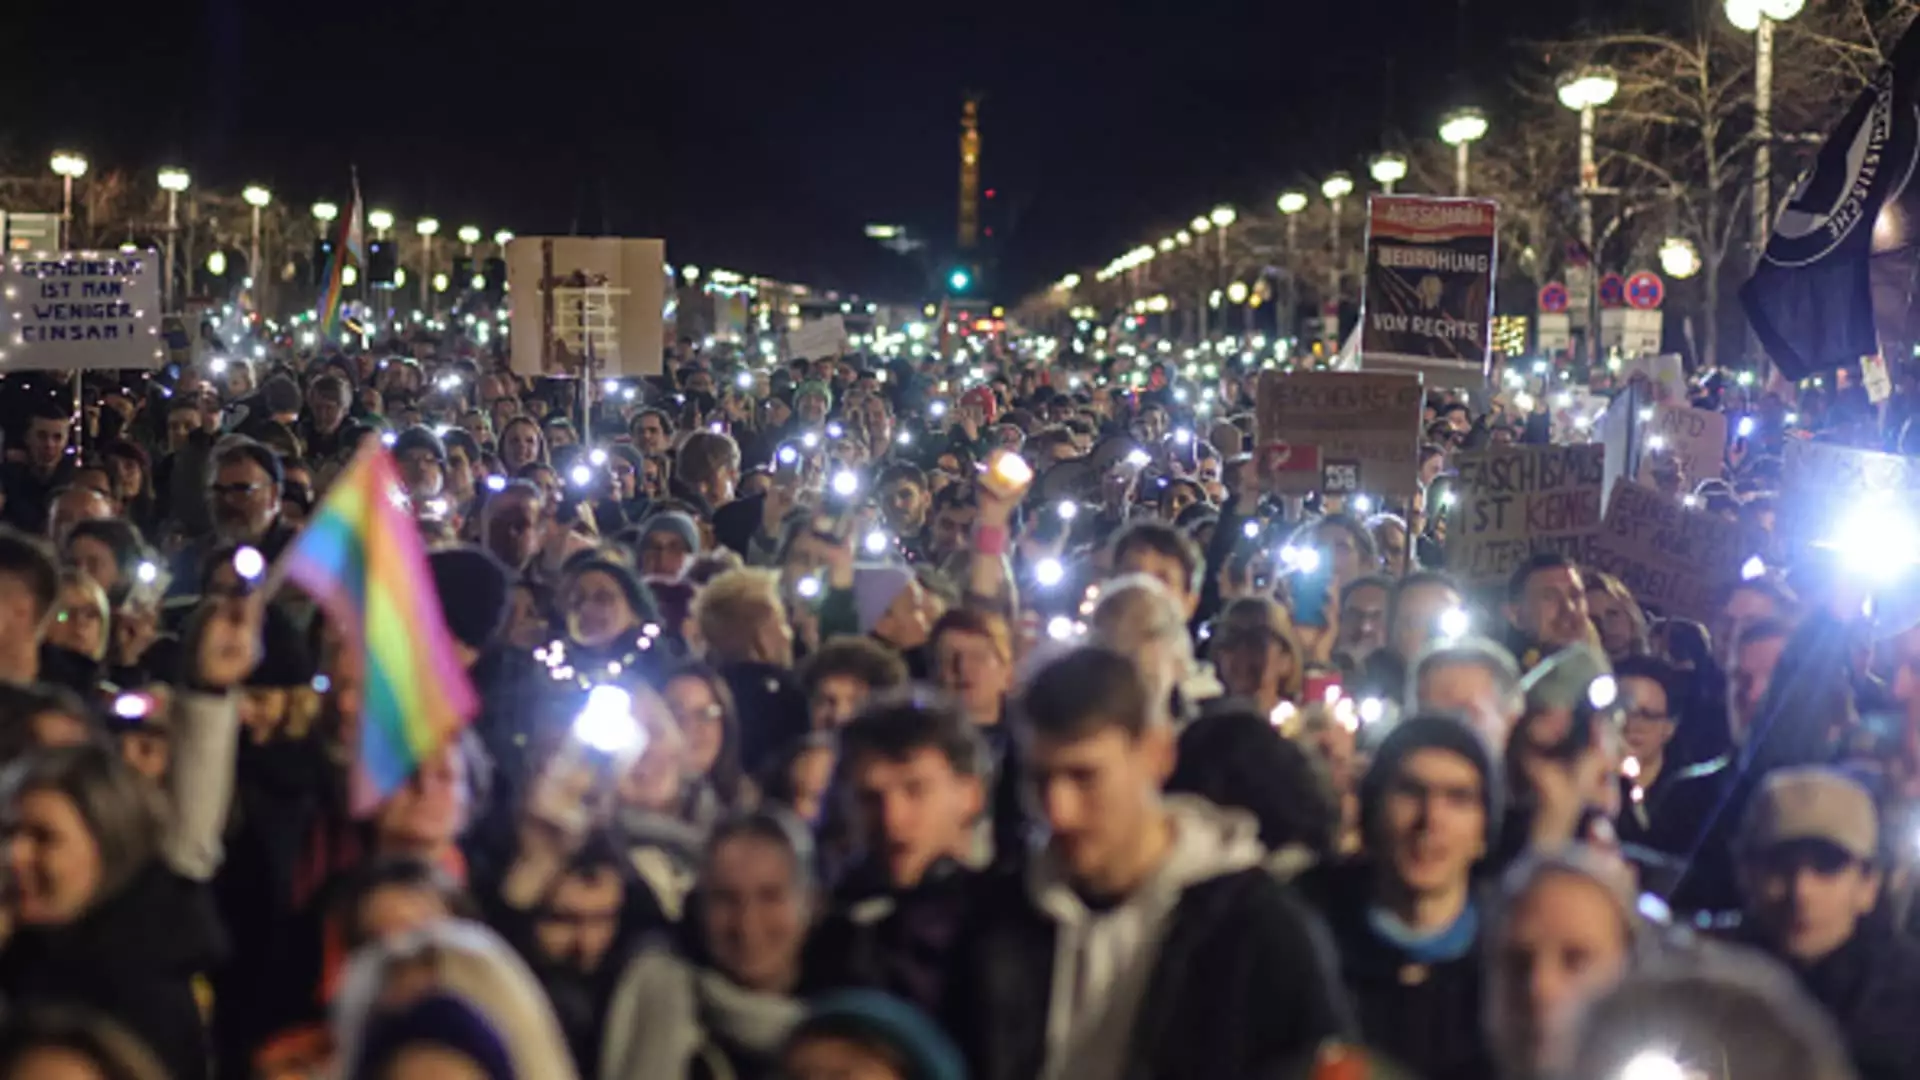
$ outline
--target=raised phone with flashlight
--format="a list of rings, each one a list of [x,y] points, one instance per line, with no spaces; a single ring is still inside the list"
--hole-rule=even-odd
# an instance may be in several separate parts
[[[594,686],[570,726],[567,738],[543,771],[528,802],[531,814],[570,835],[578,835],[611,808],[619,780],[642,758],[648,743],[646,730],[634,716],[634,697],[625,689],[611,685]]]

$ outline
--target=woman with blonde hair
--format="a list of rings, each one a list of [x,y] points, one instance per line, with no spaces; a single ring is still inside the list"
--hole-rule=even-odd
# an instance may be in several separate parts
[[[1584,573],[1589,615],[1600,643],[1610,660],[1616,663],[1631,655],[1646,655],[1649,651],[1648,623],[1641,607],[1628,588],[1617,577],[1599,570],[1587,569]]]

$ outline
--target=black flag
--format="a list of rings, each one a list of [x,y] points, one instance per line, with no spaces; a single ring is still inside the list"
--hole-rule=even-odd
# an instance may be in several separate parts
[[[1904,35],[1893,56],[1826,139],[1810,172],[1802,179],[1776,223],[1760,265],[1740,293],[1743,305],[1759,339],[1783,375],[1796,381],[1817,370],[1855,364],[1860,357],[1880,351],[1874,321],[1870,270],[1875,226],[1884,205],[1897,199],[1914,173],[1920,146],[1920,23]]]

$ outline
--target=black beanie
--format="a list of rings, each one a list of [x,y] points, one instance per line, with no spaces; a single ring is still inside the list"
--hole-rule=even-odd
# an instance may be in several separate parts
[[[1360,782],[1358,795],[1362,842],[1370,841],[1379,805],[1407,757],[1420,750],[1435,749],[1451,753],[1468,761],[1481,776],[1489,854],[1493,851],[1501,827],[1504,798],[1493,756],[1482,737],[1470,725],[1454,716],[1427,714],[1404,719],[1391,730],[1376,750],[1371,763]]]
[[[581,576],[590,572],[602,573],[611,578],[621,590],[635,617],[643,623],[659,621],[658,607],[651,591],[639,578],[632,567],[598,552],[576,555],[564,564],[562,581],[559,592],[559,602],[565,605],[567,589]]]
[[[427,427],[415,424],[401,432],[397,437],[393,446],[393,454],[396,459],[410,449],[428,449],[443,467],[448,459],[443,440]]]
[[[484,649],[501,633],[510,612],[512,575],[504,563],[487,550],[472,546],[460,546],[431,552],[429,562],[441,608],[450,633],[460,642],[476,650]]]

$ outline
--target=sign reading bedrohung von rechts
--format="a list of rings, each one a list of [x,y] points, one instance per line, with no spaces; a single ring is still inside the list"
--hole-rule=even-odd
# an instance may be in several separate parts
[[[1490,364],[1490,335],[1496,255],[1497,205],[1492,200],[1378,195],[1371,197],[1362,316],[1361,369],[1425,373],[1427,384],[1478,388],[1485,380]]]
[[[165,361],[165,344],[160,337],[159,261],[153,252],[100,252],[82,251],[10,256],[0,268],[0,370],[55,370],[153,368]]]

